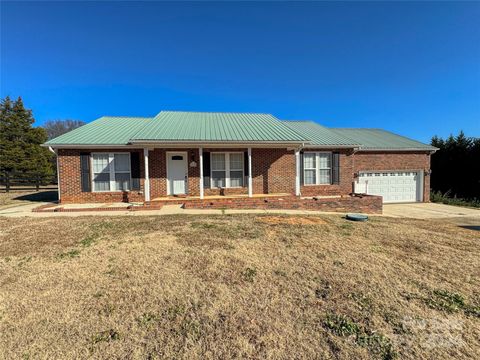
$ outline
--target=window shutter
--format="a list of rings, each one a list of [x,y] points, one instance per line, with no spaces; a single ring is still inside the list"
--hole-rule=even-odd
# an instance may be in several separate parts
[[[89,192],[91,191],[91,187],[90,166],[90,153],[82,153],[84,152],[80,153],[81,171],[81,186],[82,192]]]
[[[203,166],[204,184],[204,188],[210,188],[210,152],[203,152]]]
[[[249,174],[248,163],[248,152],[244,152],[244,174],[247,178]]]
[[[339,165],[340,155],[338,152],[334,152],[332,155],[332,184],[339,185],[340,183],[340,167]]]
[[[246,187],[248,186],[249,171],[248,166],[248,152],[244,152],[244,179],[243,186]]]
[[[140,153],[138,152],[132,152],[130,155],[131,166],[132,190],[140,190]]]
[[[300,185],[303,186],[304,184],[304,153],[302,150],[300,153]]]

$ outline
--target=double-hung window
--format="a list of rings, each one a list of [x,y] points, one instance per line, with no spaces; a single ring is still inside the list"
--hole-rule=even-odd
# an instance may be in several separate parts
[[[305,152],[303,157],[304,159],[304,185],[314,185],[331,184],[332,176],[332,154],[324,152]]]
[[[244,182],[244,153],[233,152],[231,153],[211,153],[211,188],[221,188],[242,187]]]
[[[93,191],[97,192],[108,191],[127,191],[131,189],[131,178],[130,155],[129,153],[94,153],[92,156],[93,182]]]

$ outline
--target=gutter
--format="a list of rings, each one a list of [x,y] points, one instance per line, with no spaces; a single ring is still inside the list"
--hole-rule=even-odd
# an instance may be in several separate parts
[[[384,149],[386,148],[380,148],[376,149],[372,148],[362,148],[360,147],[358,151],[365,152],[396,152],[411,151],[415,151],[430,152],[430,154],[432,154],[439,150],[438,148],[391,148]]]

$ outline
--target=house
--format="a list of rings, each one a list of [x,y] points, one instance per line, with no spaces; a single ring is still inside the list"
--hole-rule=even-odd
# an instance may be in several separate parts
[[[437,148],[379,129],[360,129],[328,128],[311,121],[282,121],[269,114],[179,112],[163,111],[154,117],[103,117],[49,141],[44,145],[56,152],[59,172],[59,196],[61,203],[118,202],[190,201],[200,207],[206,204],[222,206],[242,207],[255,207],[267,203],[272,207],[309,208],[313,198],[323,208],[370,210],[368,206],[381,207],[381,202],[429,202],[430,156]],[[373,195],[359,197],[351,194]]]

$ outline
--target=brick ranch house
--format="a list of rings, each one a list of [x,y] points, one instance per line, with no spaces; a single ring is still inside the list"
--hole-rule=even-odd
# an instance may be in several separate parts
[[[177,112],[163,111],[153,118],[123,117],[103,117],[49,141],[45,145],[57,154],[60,203],[139,202],[146,204],[183,203],[185,207],[283,208],[314,209],[346,211],[382,212],[382,202],[428,202],[430,190],[430,156],[437,148],[379,129],[359,129],[327,128],[310,121],[282,121],[269,114]]]

